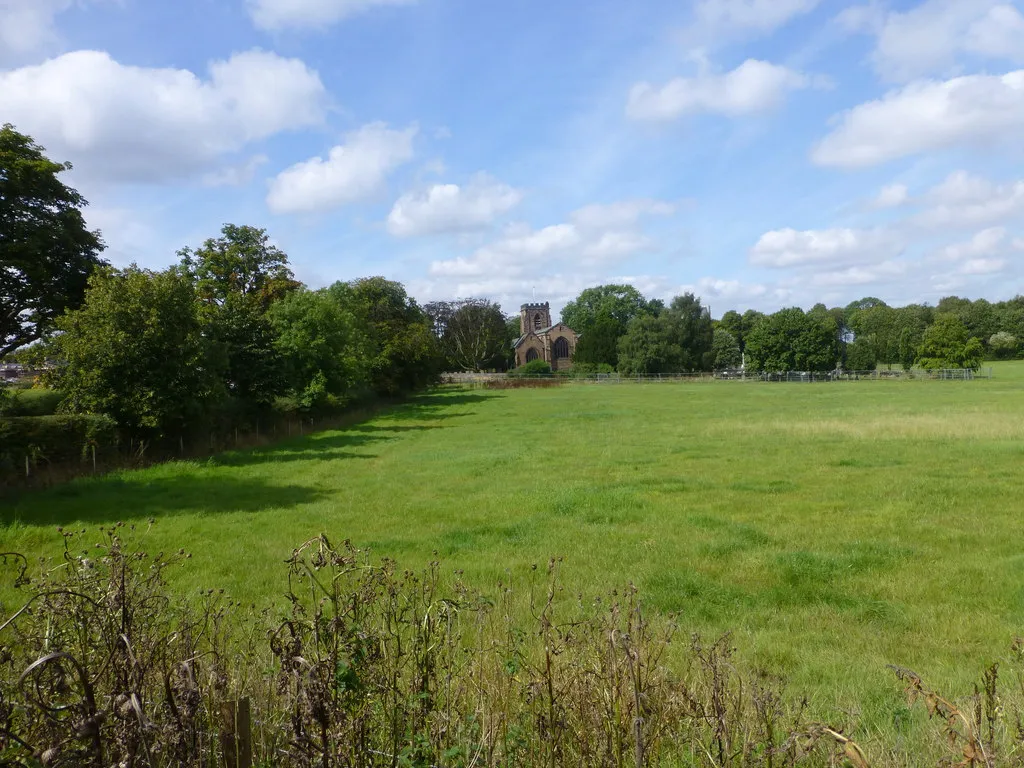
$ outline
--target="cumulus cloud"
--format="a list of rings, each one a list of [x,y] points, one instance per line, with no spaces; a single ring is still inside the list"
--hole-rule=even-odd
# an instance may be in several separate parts
[[[216,187],[243,186],[250,183],[254,178],[258,169],[267,163],[269,159],[266,155],[260,154],[252,157],[244,163],[236,165],[230,165],[204,175],[202,181],[205,186]]]
[[[940,258],[949,261],[974,261],[983,257],[990,257],[1005,250],[1008,246],[1006,229],[1001,227],[993,227],[978,232],[967,242],[951,244],[940,251]]]
[[[768,33],[784,25],[794,18],[812,11],[818,6],[820,0],[702,0],[695,6],[695,16],[699,23],[712,28],[739,28]]]
[[[894,184],[886,186],[882,189],[872,203],[875,208],[893,208],[901,206],[909,200],[909,191],[906,185],[900,184]]]
[[[440,233],[461,232],[485,228],[490,225],[501,215],[511,210],[522,201],[522,192],[481,174],[464,187],[454,184],[439,184],[422,191],[405,194],[396,201],[388,217],[388,230],[397,237],[409,237]]]
[[[330,25],[377,7],[409,5],[414,4],[417,0],[249,0],[248,5],[251,18],[258,27],[268,30],[277,30],[287,28],[316,28]]]
[[[884,229],[864,230],[845,228],[828,229],[798,231],[794,229],[775,230],[764,234],[750,252],[750,261],[752,265],[773,268],[807,267],[824,265],[834,267],[861,263],[880,262],[900,254],[904,246],[893,232]]]
[[[819,166],[860,167],[878,164],[905,156],[963,146],[979,146],[1002,143],[1017,138],[1024,125],[1024,69],[1000,76],[978,75],[960,77],[945,81],[918,82],[890,92],[880,99],[862,104],[842,115],[837,128],[813,149],[812,158]]]
[[[543,274],[545,283],[565,289],[580,284],[576,290],[607,279],[608,269],[638,254],[655,249],[656,244],[641,228],[640,223],[645,216],[666,215],[675,209],[671,204],[653,200],[632,200],[584,207],[570,214],[568,221],[536,229],[522,225],[509,227],[503,236],[467,255],[433,262],[428,272],[437,283],[455,287],[457,295],[466,295],[466,288],[473,287],[480,290],[499,281],[502,288],[486,295],[522,294],[529,290],[537,274]],[[571,279],[556,278],[557,275],[572,275]]]
[[[54,21],[58,15],[72,6],[74,0],[0,0],[0,61],[10,61],[52,46],[58,41]]]
[[[326,94],[318,75],[300,61],[253,49],[210,64],[206,80],[184,69],[134,67],[120,64],[105,52],[83,51],[68,53],[38,65],[0,72],[0,115],[40,141],[54,157],[73,160],[79,173],[107,180],[156,181],[185,176],[208,168],[224,155],[240,150],[250,143],[286,130],[318,124],[322,119]]]
[[[806,284],[814,288],[841,288],[867,285],[888,282],[907,273],[911,267],[909,263],[901,261],[887,260],[875,265],[865,266],[854,266],[839,270],[820,272],[811,275]]]
[[[813,83],[807,76],[782,66],[763,61],[750,59],[726,74],[705,73],[691,78],[677,78],[660,87],[644,82],[638,83],[631,89],[627,106],[627,115],[634,120],[665,121],[696,113],[714,113],[735,117],[769,110],[779,105],[788,92],[810,87]]]
[[[1001,184],[958,170],[923,195],[926,207],[913,217],[912,223],[929,228],[974,228],[1006,223],[1024,216],[1024,180]]]
[[[1020,45],[1024,30],[1024,18],[1015,6],[1003,0],[927,0],[906,11],[881,12],[877,6],[864,6],[846,10],[840,17],[848,28],[871,32],[878,37],[872,59],[875,69],[882,78],[893,81],[907,81],[924,75],[949,73],[963,54],[990,59],[1004,59],[1024,64],[1024,48]]]
[[[621,201],[608,204],[592,204],[579,209],[571,214],[570,219],[578,227],[585,230],[630,227],[636,225],[643,216],[665,216],[673,214],[676,209],[675,205],[662,201],[647,199]]]
[[[316,157],[296,164],[282,172],[271,181],[266,203],[274,213],[324,212],[373,197],[383,191],[389,173],[414,158],[413,140],[417,132],[417,127],[395,130],[380,122],[367,125],[347,135],[344,144],[333,147],[326,158]]]

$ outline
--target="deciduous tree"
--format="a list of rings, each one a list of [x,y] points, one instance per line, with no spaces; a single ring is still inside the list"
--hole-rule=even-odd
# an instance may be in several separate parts
[[[430,318],[441,345],[441,349],[449,368],[454,370],[471,371],[503,367],[508,356],[507,321],[499,305],[485,299],[466,299],[452,302],[435,302],[424,307],[425,314]]]
[[[940,369],[965,369],[978,370],[984,359],[984,348],[979,340],[970,336],[968,330],[959,317],[953,314],[938,314],[933,324],[925,331],[918,356],[917,363],[920,367],[931,370]]]
[[[797,371],[826,371],[834,369],[839,359],[836,322],[829,313],[804,313],[798,306],[781,310],[769,316],[755,327],[748,338],[746,354],[748,368],[772,372]]]
[[[311,409],[328,405],[343,404],[366,389],[369,383],[369,367],[373,350],[360,320],[346,303],[339,301],[338,291],[327,289],[312,291],[304,289],[291,293],[271,307],[269,314],[275,330],[276,348],[283,362],[286,382],[293,397],[301,408]]]
[[[717,328],[714,332],[712,351],[715,370],[723,370],[740,367],[742,359],[742,354],[738,343],[733,334],[723,328]]]
[[[59,180],[59,174],[72,168],[70,164],[54,162],[44,155],[44,149],[27,136],[17,132],[12,125],[6,124],[0,130],[0,358],[19,348],[46,336],[54,327],[56,319],[67,310],[79,307],[84,297],[89,277],[96,268],[105,263],[98,256],[104,248],[99,233],[87,229],[81,211],[87,204],[82,195]]]
[[[66,394],[65,407],[72,412],[107,414],[135,434],[153,436],[179,434],[223,393],[220,386],[221,360],[203,335],[193,283],[177,269],[155,272],[132,267],[122,270],[103,269],[91,276],[83,306],[59,318],[53,344],[55,353],[62,363],[51,375],[53,386]]]
[[[374,391],[383,395],[395,395],[420,389],[436,381],[443,366],[443,357],[430,319],[412,298],[408,296],[402,284],[379,277],[369,277],[346,284],[335,284],[330,289],[342,303],[347,303],[366,328],[374,351],[370,363],[370,380]]]

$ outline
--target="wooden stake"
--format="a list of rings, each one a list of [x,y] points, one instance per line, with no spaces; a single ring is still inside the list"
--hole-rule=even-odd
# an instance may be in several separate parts
[[[250,701],[247,697],[236,701],[224,702],[221,707],[221,744],[223,765],[227,768],[252,768],[251,716]]]

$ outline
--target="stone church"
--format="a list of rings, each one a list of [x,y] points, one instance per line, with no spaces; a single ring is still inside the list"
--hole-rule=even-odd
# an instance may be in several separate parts
[[[517,367],[538,359],[549,363],[554,371],[571,369],[571,359],[576,347],[578,336],[572,329],[562,323],[552,324],[549,302],[541,304],[524,304],[521,308],[521,336],[514,344]]]

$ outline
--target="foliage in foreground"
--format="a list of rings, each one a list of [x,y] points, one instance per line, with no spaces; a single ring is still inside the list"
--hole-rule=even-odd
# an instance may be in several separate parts
[[[841,730],[807,720],[804,703],[788,703],[768,678],[742,673],[727,636],[708,645],[695,636],[679,644],[674,621],[650,622],[634,586],[593,601],[562,593],[553,559],[545,575],[534,572],[523,595],[506,583],[488,597],[461,582],[443,583],[436,561],[423,573],[401,572],[390,559],[377,563],[347,543],[337,549],[322,535],[296,548],[287,564],[287,601],[280,613],[248,611],[211,589],[191,603],[173,598],[167,578],[190,559],[184,552],[151,556],[124,546],[121,524],[104,532],[103,542],[85,550],[82,533],[64,533],[64,560],[31,575],[24,556],[2,554],[24,601],[0,625],[0,766],[213,766],[250,748],[256,765],[321,766],[689,765],[718,766],[870,765],[864,751]],[[998,669],[993,665],[965,707],[940,696],[910,670],[894,669],[912,702],[921,701],[937,720],[948,751],[939,762],[970,766],[1014,765],[1024,740],[997,689]],[[252,704],[252,728],[242,743],[230,717],[242,700]],[[522,601],[527,601],[529,620],[520,621]]]
[[[256,765],[648,765],[676,762],[704,765],[795,765],[817,755],[819,764],[838,750],[859,760],[860,751],[839,732],[804,720],[802,706],[788,707],[767,682],[738,674],[728,637],[707,646],[695,637],[681,655],[670,652],[678,633],[671,622],[651,624],[633,587],[592,602],[562,594],[553,560],[546,576],[536,573],[524,595],[503,584],[493,598],[475,592],[458,579],[444,587],[436,562],[423,573],[402,572],[388,559],[377,564],[349,545],[336,549],[322,535],[298,548],[288,562],[288,601],[280,615],[249,613],[212,590],[191,604],[170,597],[168,575],[188,561],[185,554],[151,556],[125,548],[117,527],[106,532],[104,542],[84,551],[82,536],[66,533],[64,561],[33,576],[21,556],[5,556],[26,599],[0,626],[0,761],[5,765],[214,766],[237,740],[225,737],[221,705],[248,696],[253,708],[252,750]],[[519,600],[528,600],[530,619],[525,625],[517,619]]]

